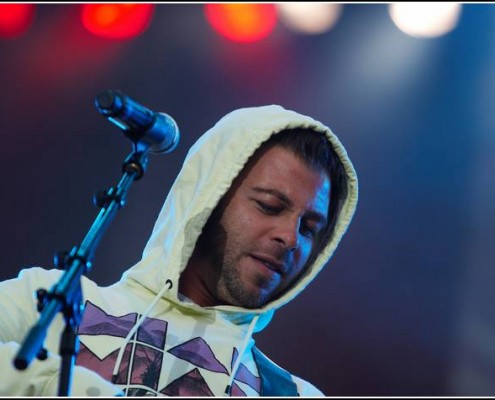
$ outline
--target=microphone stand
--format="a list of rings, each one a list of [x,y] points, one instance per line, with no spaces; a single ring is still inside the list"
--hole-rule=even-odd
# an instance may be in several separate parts
[[[58,396],[69,396],[73,370],[79,347],[77,329],[81,321],[84,308],[80,278],[90,269],[95,250],[111,220],[115,217],[117,211],[125,205],[127,193],[133,181],[141,178],[146,170],[147,162],[147,147],[133,141],[133,152],[128,155],[123,164],[123,175],[117,186],[105,191],[100,191],[95,195],[94,202],[101,209],[90,229],[80,245],[73,247],[71,251],[58,253],[54,258],[56,267],[65,271],[59,280],[50,290],[40,289],[36,292],[38,301],[37,308],[41,314],[37,323],[31,328],[14,360],[14,366],[18,369],[22,370],[26,368],[35,356],[42,361],[47,358],[47,351],[43,346],[49,326],[58,312],[62,312],[65,322],[65,327],[61,336],[59,351],[61,358],[61,372],[58,389]]]

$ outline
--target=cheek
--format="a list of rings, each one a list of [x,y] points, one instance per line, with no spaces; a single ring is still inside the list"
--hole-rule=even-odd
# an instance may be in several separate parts
[[[235,203],[228,207],[225,211],[221,218],[220,223],[225,233],[228,244],[233,242],[237,243],[245,241],[245,238],[249,237],[253,224],[253,220],[246,210],[238,207],[233,207]]]
[[[300,243],[299,252],[297,253],[295,262],[296,264],[296,273],[302,270],[306,264],[311,254],[314,245],[312,241],[307,239],[302,239]]]
[[[258,223],[256,216],[252,209],[236,201],[232,201],[225,211],[222,217],[222,225],[238,232],[243,233],[246,231],[251,231]]]

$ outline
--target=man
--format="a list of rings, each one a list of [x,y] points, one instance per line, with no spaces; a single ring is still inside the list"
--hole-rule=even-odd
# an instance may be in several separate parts
[[[262,330],[270,321],[275,310],[289,302],[311,282],[327,263],[350,223],[356,207],[358,192],[356,174],[344,148],[329,128],[311,118],[275,105],[238,109],[223,118],[199,139],[189,152],[183,166],[166,199],[140,261],[124,273],[120,281],[108,287],[100,287],[85,277],[81,280],[86,309],[78,331],[80,346],[73,378],[72,396],[110,395],[223,396],[322,396],[322,392],[310,383],[276,365],[255,346],[253,334]],[[63,320],[54,321],[45,342],[50,357],[43,361],[35,360],[25,371],[18,371],[5,361],[13,359],[26,333],[38,317],[32,294],[38,287],[50,287],[60,277],[61,271],[32,268],[21,271],[17,279],[0,283],[0,359],[4,361],[0,369],[0,395],[56,395],[61,358],[57,355]]]

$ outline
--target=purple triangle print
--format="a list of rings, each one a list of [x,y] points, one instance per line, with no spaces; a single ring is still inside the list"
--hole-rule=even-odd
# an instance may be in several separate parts
[[[206,382],[197,368],[196,368],[187,374],[183,375],[177,379],[172,382],[162,390],[159,392],[167,396],[213,396],[213,394],[209,388]]]
[[[113,316],[106,313],[102,310],[91,303],[87,301],[83,318],[77,334],[86,335],[107,335],[125,338],[137,321],[137,313],[128,314],[120,317]],[[167,330],[167,322],[162,320],[150,318],[145,318],[138,330],[137,339],[144,343],[163,349]]]
[[[247,397],[247,396],[243,390],[235,383],[233,383],[231,393],[231,397]]]
[[[137,337],[138,341],[154,346],[160,349],[163,349],[165,342],[165,338],[167,330],[168,323],[162,320],[149,318],[145,318],[143,322],[139,328]]]
[[[168,352],[179,358],[187,361],[194,365],[210,371],[228,374],[228,372],[224,365],[220,363],[209,346],[200,336],[168,350]]]
[[[235,378],[238,381],[246,384],[259,393],[261,388],[261,382],[260,378],[254,375],[245,365],[241,363],[237,371]],[[233,349],[232,361],[231,370],[237,358],[238,352],[236,348]]]
[[[118,317],[112,316],[107,314],[102,310],[91,303],[87,302],[81,323],[78,330],[78,334],[95,335],[107,335],[125,338],[136,322],[137,313],[133,313]]]

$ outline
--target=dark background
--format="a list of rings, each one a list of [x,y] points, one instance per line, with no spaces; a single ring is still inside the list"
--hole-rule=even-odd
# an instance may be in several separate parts
[[[105,40],[91,35],[80,25],[78,4],[38,4],[34,23],[26,34],[16,39],[0,39],[0,157],[2,168],[0,279],[14,278],[22,266],[36,265],[51,267],[53,254],[81,242],[98,211],[90,202],[95,191],[118,183],[122,161],[131,149],[130,141],[96,111],[92,100],[103,89],[119,89],[150,108],[170,114],[178,123],[182,135],[178,149],[167,155],[151,155],[146,175],[132,186],[126,207],[117,215],[100,244],[89,276],[103,285],[116,281],[124,270],[138,261],[163,201],[191,144],[223,115],[239,107],[276,103],[312,116],[330,126],[346,147],[360,178],[360,200],[355,218],[330,264],[303,294],[276,314],[271,325],[256,337],[261,348],[288,370],[316,384],[327,396],[495,396],[495,325],[494,316],[495,194],[493,173],[495,166],[495,4],[464,4],[458,27],[448,35],[431,39],[417,39],[400,32],[387,15],[386,4],[346,4],[339,23],[328,33],[311,36],[298,35],[279,24],[270,37],[255,43],[234,43],[220,36],[206,23],[202,4],[157,4],[152,24],[143,35],[128,41]]]

